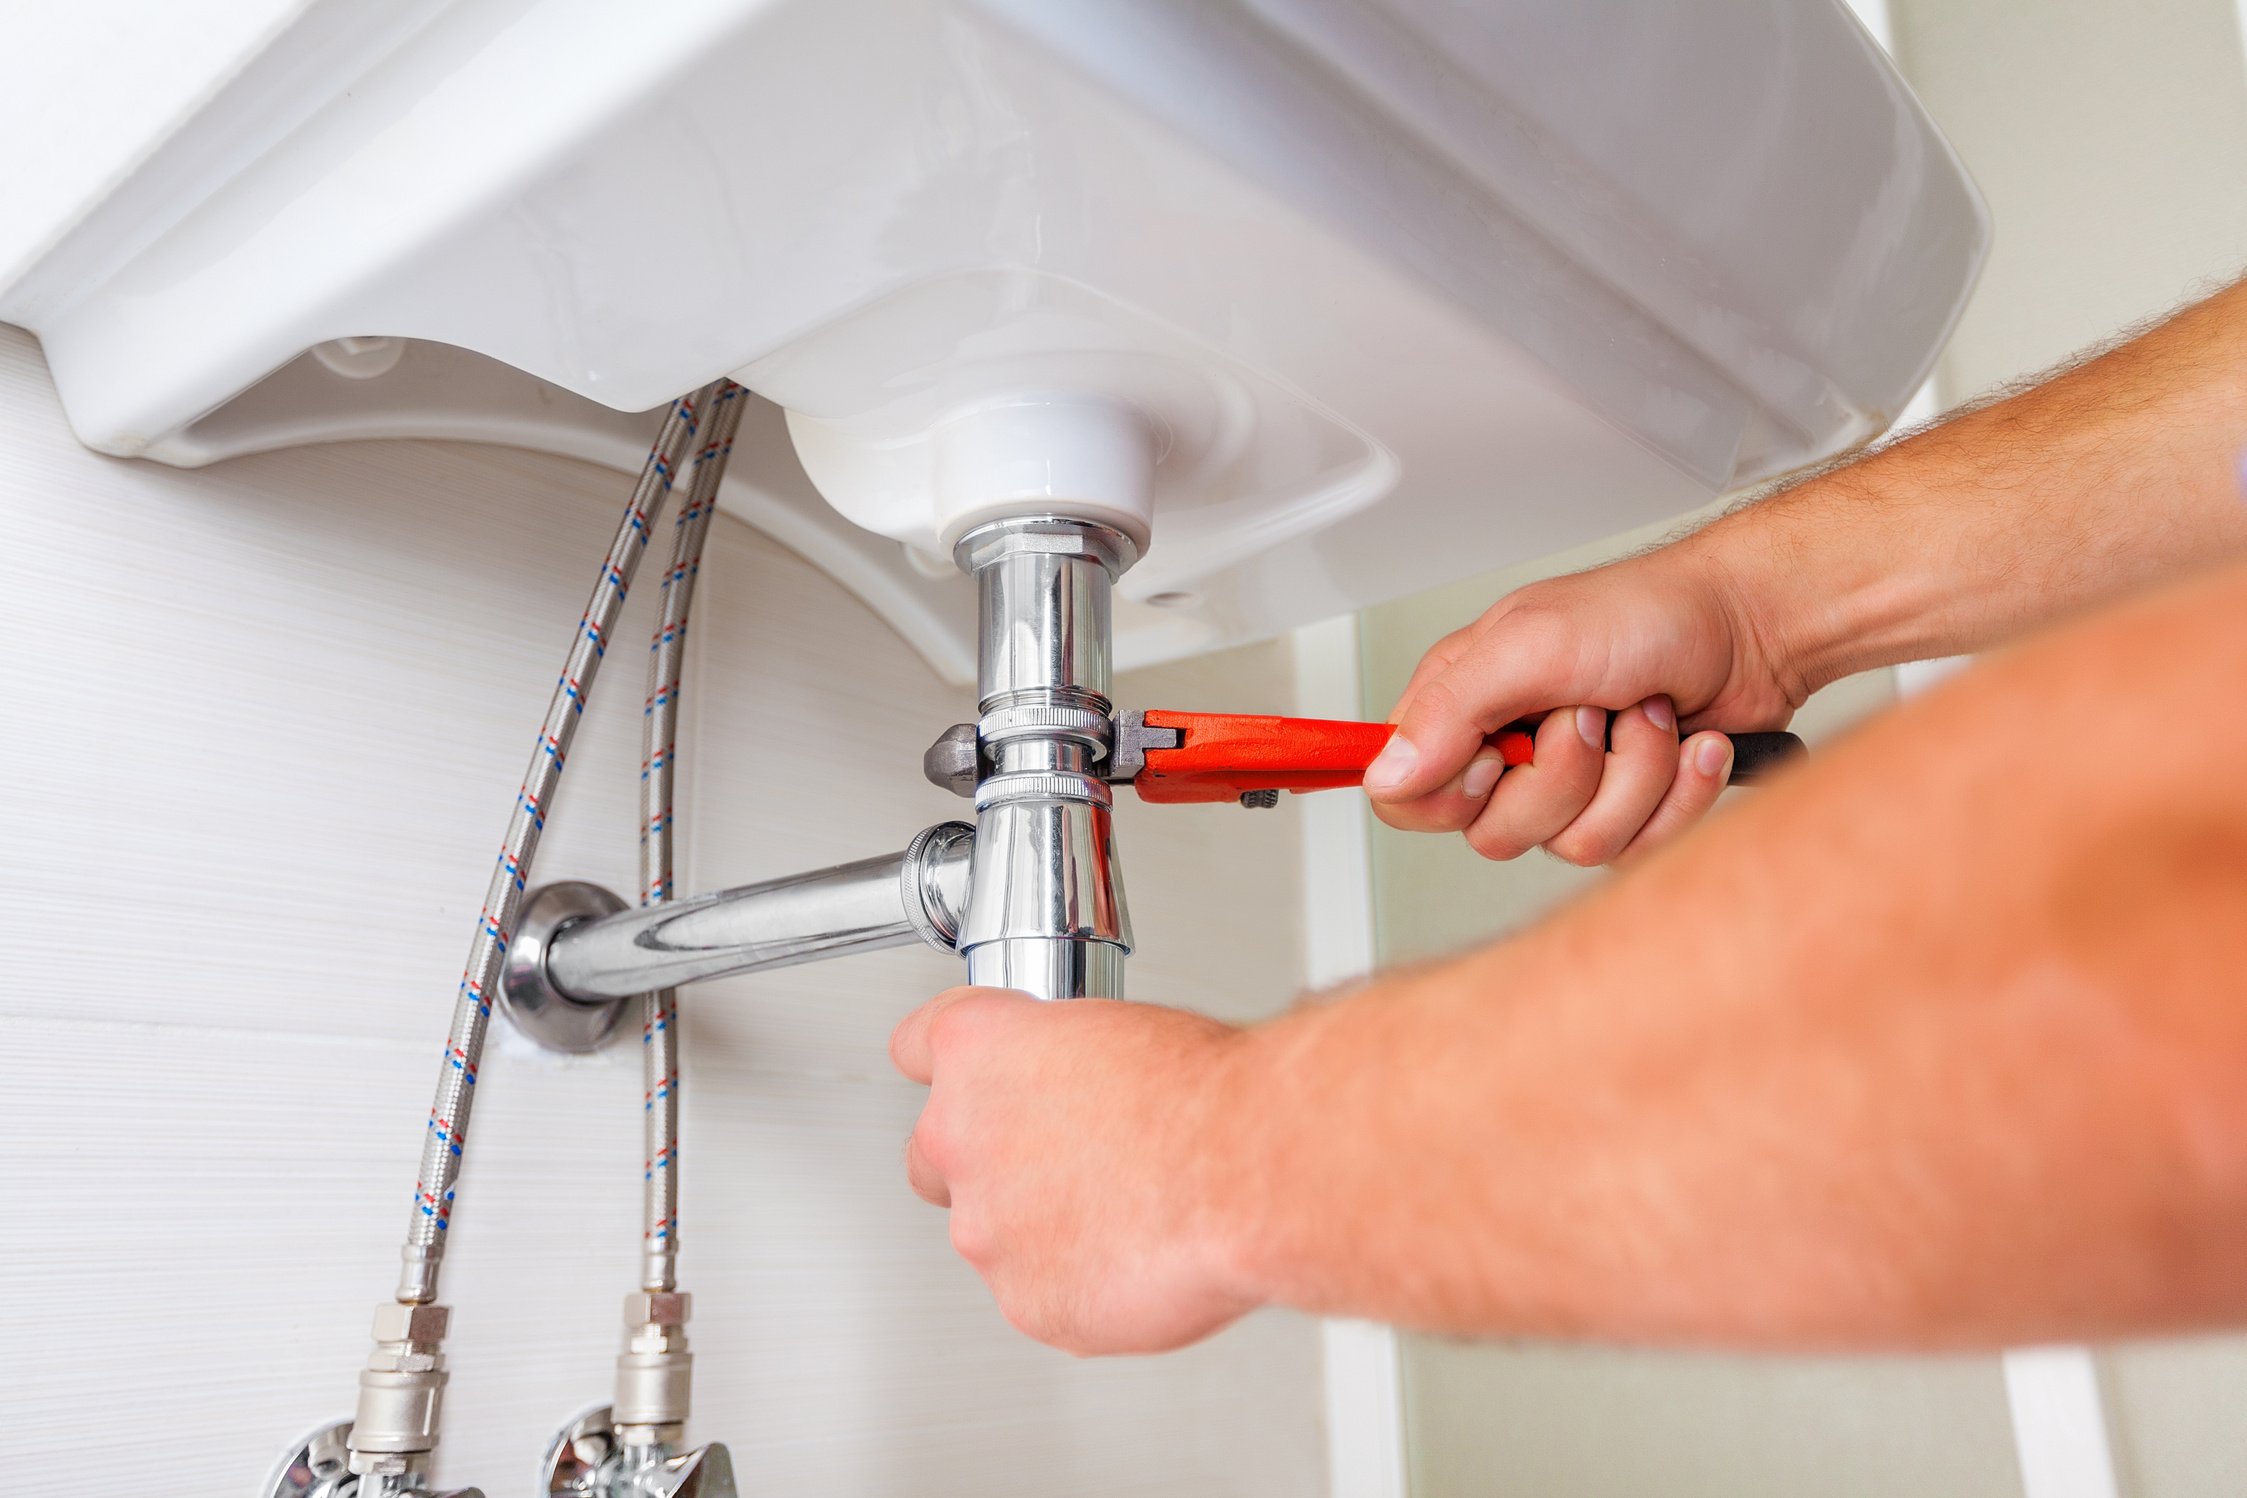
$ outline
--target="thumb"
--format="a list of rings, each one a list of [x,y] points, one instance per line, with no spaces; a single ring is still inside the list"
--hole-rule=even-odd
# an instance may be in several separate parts
[[[1364,776],[1364,786],[1371,799],[1384,802],[1410,801],[1440,789],[1463,770],[1491,733],[1526,716],[1575,702],[1548,664],[1525,669],[1508,663],[1535,661],[1533,653],[1487,636],[1440,673],[1421,685],[1403,709],[1396,731]]]

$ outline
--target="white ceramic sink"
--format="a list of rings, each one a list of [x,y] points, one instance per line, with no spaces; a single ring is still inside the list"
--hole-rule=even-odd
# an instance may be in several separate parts
[[[1118,654],[1127,665],[1242,640],[1655,519],[1877,434],[1918,387],[1960,311],[1988,243],[1986,213],[1955,157],[1869,39],[1835,0],[677,0],[657,11],[594,0],[275,4],[262,30],[231,0],[147,0],[143,26],[87,36],[64,12],[0,71],[0,90],[51,125],[0,225],[0,317],[38,332],[77,433],[99,450],[189,465],[286,443],[372,435],[485,437],[634,464],[651,406],[727,372],[770,401],[725,501],[859,590],[949,675],[968,671],[969,600],[941,553],[978,514],[1050,500],[1113,517],[1151,544],[1121,585]],[[303,356],[339,337],[408,340],[361,363]],[[102,67],[165,84],[113,97],[83,81]]]

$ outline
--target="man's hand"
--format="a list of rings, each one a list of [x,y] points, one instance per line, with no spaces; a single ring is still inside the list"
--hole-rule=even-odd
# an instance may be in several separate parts
[[[1783,672],[1723,571],[1689,541],[1650,555],[1519,589],[1427,652],[1392,714],[1399,732],[1366,776],[1365,787],[1380,818],[1404,830],[1461,831],[1486,858],[1512,859],[1539,845],[1572,864],[1604,864],[1672,838],[1708,810],[1730,777],[1731,747],[1719,731],[1783,727],[1804,694]],[[1542,713],[1533,763],[1507,771],[1485,737],[1511,722]]]
[[[1221,1216],[1240,1212],[1243,1192],[1219,1177],[1229,1151],[1212,1144],[1237,1132],[1220,1118],[1238,1100],[1229,1063],[1239,1031],[1182,1011],[1098,999],[1045,1004],[1010,991],[960,988],[941,995],[903,1020],[892,1036],[892,1058],[905,1076],[931,1085],[931,1094],[907,1148],[908,1179],[922,1198],[951,1210],[952,1244],[982,1274],[1010,1323],[1039,1340],[1081,1355],[1165,1350],[1197,1341],[1243,1314],[1255,1301],[1232,1283]]]
[[[1509,859],[1540,845],[1573,864],[1605,863],[1671,838],[1708,809],[1730,773],[1722,740],[1700,730],[1778,729],[1816,686],[1874,667],[1974,651],[2188,569],[2247,552],[2247,507],[2240,503],[2241,402],[2247,399],[2247,282],[2238,283],[2132,341],[2025,392],[1969,412],[1725,516],[1691,537],[1640,558],[1520,589],[1428,652],[1394,712],[1400,732],[1365,781],[1379,816],[1405,830],[1460,831],[1485,856]],[[1506,772],[1484,737],[1512,721],[1545,713],[1533,764]]]
[[[2236,773],[2247,708],[2209,685],[2247,677],[2247,557],[2202,579],[2113,609],[1983,662],[1960,680],[1873,722],[1722,820],[1487,951],[1385,978],[1243,1031],[1146,1005],[956,990],[904,1021],[893,1044],[901,1069],[934,1085],[911,1150],[915,1186],[954,1209],[953,1236],[1018,1326],[1076,1352],[1171,1348],[1265,1302],[1464,1336],[1530,1336],[1798,1352],[1983,1348],[2247,1325],[2247,1014],[2237,977],[2247,960],[2247,782]],[[2068,724],[2069,753],[2051,752],[2052,724]]]

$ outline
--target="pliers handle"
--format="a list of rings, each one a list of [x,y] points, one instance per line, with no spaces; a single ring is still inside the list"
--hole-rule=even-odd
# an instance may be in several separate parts
[[[1267,716],[1148,710],[1119,718],[1119,738],[1139,764],[1119,764],[1143,800],[1154,803],[1232,802],[1268,805],[1279,790],[1299,792],[1356,785],[1395,731],[1391,724]],[[1730,734],[1735,756],[1730,784],[1751,784],[1807,751],[1801,739],[1790,732]],[[1489,737],[1509,767],[1527,764],[1533,756],[1536,724],[1523,720]]]

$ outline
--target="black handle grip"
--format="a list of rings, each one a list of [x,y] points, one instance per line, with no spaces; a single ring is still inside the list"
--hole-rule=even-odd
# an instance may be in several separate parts
[[[1733,746],[1733,765],[1729,785],[1753,785],[1807,755],[1807,746],[1799,736],[1790,732],[1771,731],[1728,734]]]

